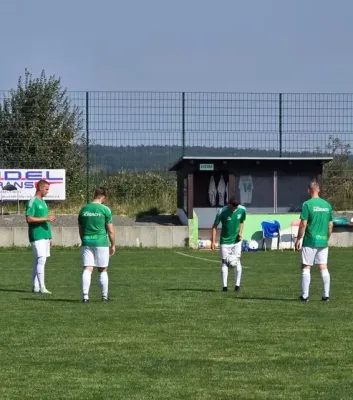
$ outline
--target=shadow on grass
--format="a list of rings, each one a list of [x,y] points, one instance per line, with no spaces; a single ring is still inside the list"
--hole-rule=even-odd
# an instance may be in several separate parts
[[[187,291],[204,292],[217,292],[216,290],[210,289],[202,289],[186,288],[177,288],[173,289],[174,288],[170,289],[165,289],[165,291]]]
[[[258,296],[245,296],[237,295],[234,291],[230,290],[228,292],[224,293],[224,297],[229,296],[229,294],[235,294],[235,296],[230,298],[232,298],[237,300],[262,301],[285,301],[292,302],[294,301],[299,302],[298,298],[280,298],[276,297]],[[221,290],[207,289],[185,288],[174,288],[170,289],[165,289],[165,291],[179,291],[206,292],[213,292],[213,293],[217,292],[222,293]]]
[[[26,301],[36,301],[51,302],[55,302],[72,303],[82,303],[82,300],[80,299],[56,299],[40,297],[35,297],[35,296],[31,298],[21,298],[21,300]]]
[[[31,290],[17,289],[4,288],[0,288],[0,292],[7,292],[24,293],[31,293]]]
[[[242,296],[236,295],[238,296],[234,297],[235,299],[240,300],[248,300],[253,301],[251,300],[270,301],[278,301],[299,302],[299,299],[297,298],[281,298],[275,297],[257,296]]]

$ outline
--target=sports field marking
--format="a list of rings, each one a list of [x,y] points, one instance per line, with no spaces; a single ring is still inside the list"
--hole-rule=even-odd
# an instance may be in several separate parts
[[[199,257],[191,255],[186,254],[181,252],[177,252],[177,251],[174,253],[185,256],[186,257],[197,259],[210,262],[217,263],[219,264],[220,262],[219,260],[215,260]],[[241,267],[246,269],[250,267],[246,267],[243,266]]]

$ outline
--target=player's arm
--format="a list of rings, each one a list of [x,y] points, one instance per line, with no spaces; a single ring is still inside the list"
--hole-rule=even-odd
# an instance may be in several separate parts
[[[213,225],[212,227],[211,242],[211,248],[214,249],[215,249],[216,238],[217,232],[217,225]]]
[[[82,239],[84,235],[84,231],[83,227],[81,223],[81,210],[78,215],[77,222],[78,223],[79,235],[82,242]]]
[[[36,209],[34,205],[30,205],[32,206],[28,206],[26,210],[26,222],[29,224],[36,224],[46,222],[51,222],[55,221],[55,216],[41,217],[37,217],[35,216],[36,212]]]
[[[79,224],[78,226],[79,228],[79,234],[81,241],[82,239],[84,234],[83,233],[83,226]]]
[[[329,239],[331,235],[333,230],[333,221],[331,221],[329,222],[328,233],[328,237]]]
[[[35,223],[50,222],[54,222],[55,220],[55,216],[42,217],[26,216],[26,222],[29,224]]]
[[[295,246],[297,249],[298,250],[300,249],[301,241],[303,238],[304,237],[307,226],[307,224],[309,217],[309,209],[307,204],[305,202],[302,207],[302,211],[300,217],[300,223],[296,240]]]
[[[244,222],[241,222],[239,227],[238,240],[241,240],[243,235]]]
[[[243,236],[244,223],[246,218],[246,214],[245,209],[240,223],[238,236],[238,240],[241,240]]]
[[[51,224],[48,224],[49,238],[50,242],[50,246],[53,246],[52,233]],[[51,220],[50,222],[52,222]]]
[[[304,236],[306,230],[307,224],[307,220],[303,219],[302,218],[299,227],[297,238],[297,241],[300,241]]]
[[[113,223],[112,214],[109,208],[106,208],[105,219],[106,225],[106,230],[109,238],[110,244],[110,254],[111,256],[114,255],[115,251],[116,244],[115,241],[115,231]]]
[[[220,210],[217,214],[212,227],[211,236],[211,249],[215,249],[216,238],[217,232],[217,228],[220,222]]]
[[[115,245],[116,247],[115,238],[115,231],[113,223],[107,223],[106,226],[106,228],[110,243],[110,254],[111,256],[114,255],[115,251]]]
[[[328,237],[329,239],[331,235],[333,230],[333,221],[332,208],[330,211],[329,223],[328,228]]]

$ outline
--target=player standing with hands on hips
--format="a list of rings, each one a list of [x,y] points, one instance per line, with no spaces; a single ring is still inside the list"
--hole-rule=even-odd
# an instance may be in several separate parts
[[[235,255],[238,259],[236,268],[234,268],[235,282],[235,291],[240,291],[240,287],[242,272],[242,266],[240,262],[242,246],[242,235],[244,226],[244,222],[246,218],[246,208],[239,204],[239,203],[235,196],[230,196],[228,203],[228,205],[220,209],[217,213],[212,229],[212,241],[211,248],[215,250],[217,228],[220,223],[222,224],[220,240],[221,261],[222,292],[228,291],[228,287],[227,283],[228,279],[228,272],[227,257],[230,255]]]
[[[83,269],[82,278],[82,294],[84,303],[89,303],[89,293],[91,282],[91,276],[94,268],[97,268],[99,273],[99,282],[101,289],[102,301],[105,302],[109,300],[108,295],[108,274],[107,270],[109,263],[110,256],[115,255],[115,233],[112,221],[112,214],[110,209],[103,204],[107,197],[107,189],[100,187],[95,190],[93,201],[81,208],[78,218],[79,232],[82,243],[81,250],[82,265]]]
[[[323,284],[323,288],[322,301],[329,301],[330,291],[330,274],[327,267],[328,255],[328,241],[332,233],[333,226],[332,217],[332,209],[331,204],[319,197],[320,188],[318,182],[311,182],[308,187],[308,192],[310,199],[303,203],[301,215],[300,217],[301,221],[295,246],[297,250],[301,250],[302,278],[302,292],[300,300],[305,302],[309,300],[309,290],[311,278],[311,273],[310,269],[314,264],[318,266],[320,270]],[[302,238],[304,243],[301,244]]]
[[[28,231],[29,241],[31,245],[34,258],[32,273],[33,287],[32,292],[36,293],[51,294],[51,292],[46,289],[45,282],[45,266],[47,258],[50,257],[50,248],[52,245],[52,241],[51,222],[54,222],[56,218],[52,215],[48,216],[48,208],[44,198],[48,194],[50,185],[46,180],[39,180],[36,186],[36,191],[35,196],[28,201],[26,205],[26,221],[28,224]]]

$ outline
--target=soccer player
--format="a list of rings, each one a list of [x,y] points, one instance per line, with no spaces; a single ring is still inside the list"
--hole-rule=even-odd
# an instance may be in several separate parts
[[[244,222],[246,218],[246,208],[239,204],[239,203],[235,196],[231,196],[228,201],[228,205],[220,209],[217,213],[212,229],[212,241],[211,248],[215,250],[217,227],[220,223],[222,224],[220,240],[221,262],[222,291],[224,292],[228,291],[228,287],[227,283],[228,279],[228,268],[226,260],[228,255],[234,255],[238,257],[238,263],[236,268],[234,268],[235,286],[235,291],[240,292],[240,287],[242,272],[242,267],[240,261],[242,245],[242,235],[244,226]]]
[[[28,231],[29,241],[31,245],[34,258],[32,270],[33,289],[31,290],[35,293],[51,294],[51,292],[46,289],[45,282],[45,266],[47,258],[50,257],[50,248],[52,245],[52,241],[51,222],[55,222],[55,215],[48,216],[48,208],[44,198],[48,194],[50,185],[47,181],[41,180],[37,183],[35,196],[28,201],[26,205],[26,220],[28,224]]]
[[[89,303],[89,293],[91,282],[91,276],[94,268],[97,268],[99,272],[99,281],[101,289],[102,301],[105,302],[109,300],[108,295],[108,274],[107,270],[109,263],[110,256],[114,255],[115,251],[115,233],[112,221],[112,214],[110,209],[103,204],[107,197],[107,189],[100,187],[95,190],[93,201],[81,208],[78,218],[79,232],[82,243],[81,250],[81,254],[83,270],[82,277],[82,294],[84,303]]]
[[[310,269],[314,264],[318,266],[321,272],[323,287],[322,301],[329,301],[330,291],[330,274],[327,267],[328,253],[328,241],[332,233],[333,226],[332,217],[332,208],[330,204],[319,196],[320,188],[318,182],[311,182],[308,187],[308,193],[311,198],[303,203],[301,215],[300,217],[301,221],[295,246],[297,250],[301,250],[302,276],[302,293],[300,297],[300,301],[308,301],[309,297],[309,290],[311,278],[311,273]]]

